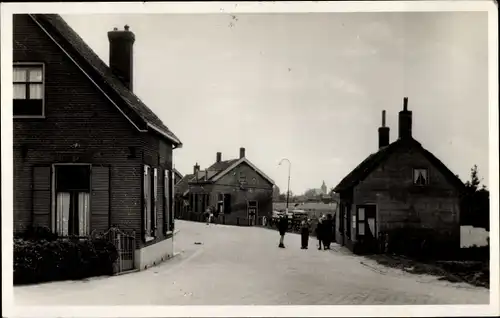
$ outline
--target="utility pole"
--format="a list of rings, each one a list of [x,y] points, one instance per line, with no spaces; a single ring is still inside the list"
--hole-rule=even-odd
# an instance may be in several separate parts
[[[279,162],[279,165],[282,165],[283,161],[287,161],[288,163],[288,184],[287,188],[286,205],[286,213],[288,213],[289,204],[290,186],[291,168],[291,162],[286,157]]]

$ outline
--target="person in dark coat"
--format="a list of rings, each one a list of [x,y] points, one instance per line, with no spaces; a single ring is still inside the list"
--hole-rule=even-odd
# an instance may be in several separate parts
[[[279,245],[280,248],[285,248],[284,243],[284,237],[288,229],[288,219],[287,215],[283,215],[285,216],[280,216],[279,220],[277,225],[280,236],[280,240]]]
[[[318,240],[318,244],[319,244],[318,250],[321,250],[322,248],[324,237],[324,226],[323,222],[324,218],[322,217],[320,217],[317,224],[315,232],[316,232],[316,236]]]
[[[302,220],[301,225],[301,249],[308,249],[308,245],[310,230],[310,222],[306,215],[306,217]]]
[[[331,242],[333,241],[333,233],[334,235],[333,228],[333,219],[331,214],[328,214],[326,220],[323,221],[323,223],[324,229],[323,227],[324,233],[323,241],[324,243],[324,249],[330,249]]]

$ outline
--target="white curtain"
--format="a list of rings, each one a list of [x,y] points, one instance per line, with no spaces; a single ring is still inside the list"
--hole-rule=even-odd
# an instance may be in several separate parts
[[[56,209],[57,213],[56,219],[57,229],[58,234],[64,236],[68,235],[69,214],[70,208],[70,193],[64,192],[59,192],[56,199],[57,201],[57,205]]]
[[[373,218],[368,218],[368,223],[370,230],[374,237],[377,237],[377,233],[375,231],[375,219]]]
[[[22,68],[18,68],[14,67],[13,72],[13,82],[25,82],[27,81],[26,74],[26,69]]]
[[[85,236],[89,235],[90,212],[89,207],[89,201],[90,197],[89,193],[81,192],[82,193],[78,193],[78,210],[79,232],[79,236]]]
[[[41,84],[30,84],[29,86],[30,92],[29,97],[30,95],[30,99],[42,99],[43,97],[43,85]]]
[[[26,85],[24,84],[14,84],[13,89],[13,99],[26,99]]]
[[[38,68],[30,68],[29,71],[29,81],[32,82],[42,82],[43,78],[42,77],[42,68],[40,67]]]

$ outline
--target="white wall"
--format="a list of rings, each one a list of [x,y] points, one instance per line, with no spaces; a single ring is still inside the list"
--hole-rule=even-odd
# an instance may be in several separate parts
[[[461,226],[461,236],[460,234],[461,247],[470,247],[474,245],[478,246],[487,246],[487,239],[490,233],[483,228],[476,228],[472,226]]]

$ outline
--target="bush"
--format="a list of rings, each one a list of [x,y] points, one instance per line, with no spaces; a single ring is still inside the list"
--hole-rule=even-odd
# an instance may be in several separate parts
[[[18,238],[14,240],[14,284],[24,284],[73,279],[80,279],[94,276],[109,275],[113,273],[113,264],[119,256],[113,244],[108,241],[101,239],[91,239],[75,240],[71,239],[41,240],[27,240]]]
[[[32,226],[30,225],[22,234],[17,237],[26,240],[43,240],[52,241],[57,240],[58,236],[57,234],[52,232],[50,228],[46,227],[38,226]]]

